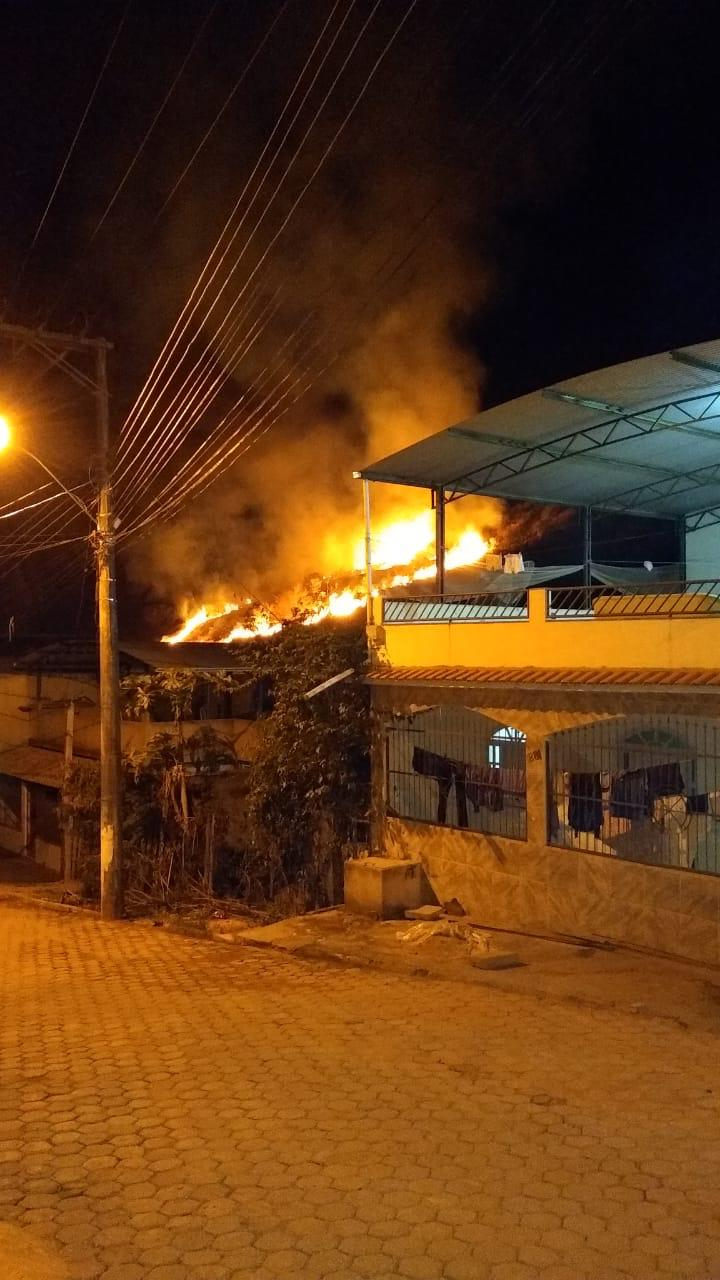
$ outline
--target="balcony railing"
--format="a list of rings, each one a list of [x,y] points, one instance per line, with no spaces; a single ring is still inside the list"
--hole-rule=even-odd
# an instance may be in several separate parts
[[[720,616],[720,580],[697,580],[688,582],[653,583],[649,588],[648,583],[623,585],[621,590],[606,586],[583,586],[552,588],[546,591],[546,618],[552,621],[564,621],[598,619],[604,620],[651,617]]]
[[[556,587],[544,590],[544,618],[549,621],[577,621],[637,618],[720,617],[720,579],[681,582],[624,584],[622,589],[605,586]],[[530,594],[526,588],[450,596],[424,595],[383,598],[382,603],[383,624],[526,621],[530,616]],[[532,597],[541,599],[541,588],[532,591]]]
[[[389,597],[383,599],[383,624],[467,622],[523,621],[528,619],[528,590],[516,589],[505,592],[491,592],[459,596],[441,596]]]

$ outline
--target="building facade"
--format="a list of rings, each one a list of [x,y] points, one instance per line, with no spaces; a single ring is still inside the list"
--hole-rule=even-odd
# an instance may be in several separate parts
[[[478,579],[474,590],[457,597],[442,572],[431,594],[392,593],[376,603],[369,635],[372,657],[374,850],[389,858],[420,859],[438,901],[457,899],[473,920],[493,928],[627,944],[707,963],[720,964],[720,498],[718,487],[720,453],[720,344],[705,344],[677,359],[673,353],[591,376],[488,412],[367,469],[363,479],[428,486],[439,506],[468,492],[571,504],[581,495],[598,510],[660,515],[676,523],[681,544],[673,581],[618,567],[617,582],[597,581],[587,545],[578,582],[540,587]],[[595,436],[585,428],[559,434],[564,404],[589,416]],[[622,418],[643,428],[619,442],[609,420]],[[625,505],[630,473],[636,484],[631,506]],[[541,467],[529,494],[528,475]]]
[[[66,761],[80,761],[92,767],[100,760],[99,691],[94,644],[66,641],[28,648],[26,652],[6,651],[0,659],[0,852],[25,857],[60,875],[67,870],[58,811]],[[214,729],[230,745],[240,767],[253,759],[258,742],[259,720],[265,707],[263,687],[253,680],[231,694],[200,678],[188,714],[180,725],[186,738],[203,726]],[[121,675],[143,677],[160,670],[178,669],[235,674],[242,671],[242,664],[225,645],[166,645],[150,643],[120,644]],[[178,731],[171,709],[160,701],[136,717],[125,716],[121,722],[122,752],[141,755],[156,735]],[[233,774],[219,777],[217,783],[232,823],[237,824],[242,803],[242,779]]]

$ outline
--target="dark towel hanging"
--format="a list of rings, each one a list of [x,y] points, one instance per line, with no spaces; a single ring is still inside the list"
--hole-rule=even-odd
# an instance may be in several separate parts
[[[599,773],[571,773],[569,777],[569,794],[568,821],[571,828],[575,833],[588,832],[599,838],[603,823],[602,789]]]

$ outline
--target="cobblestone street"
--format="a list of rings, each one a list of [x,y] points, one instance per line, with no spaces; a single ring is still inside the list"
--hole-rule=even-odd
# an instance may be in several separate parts
[[[579,1280],[583,1277],[714,1277],[720,1274],[720,1142],[717,1038],[670,1022],[464,985],[342,968],[174,936],[146,925],[104,926],[89,918],[0,906],[0,1224],[0,1275],[14,1276],[10,1258],[38,1243],[34,1276],[88,1280],[249,1280],[405,1277],[417,1280]]]

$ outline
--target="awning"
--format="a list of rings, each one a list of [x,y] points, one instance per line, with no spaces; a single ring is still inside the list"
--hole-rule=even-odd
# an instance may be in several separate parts
[[[720,339],[632,361],[578,377],[489,409],[366,467],[360,474],[368,480],[445,490],[449,500],[469,494],[675,518],[705,511],[720,504]]]

